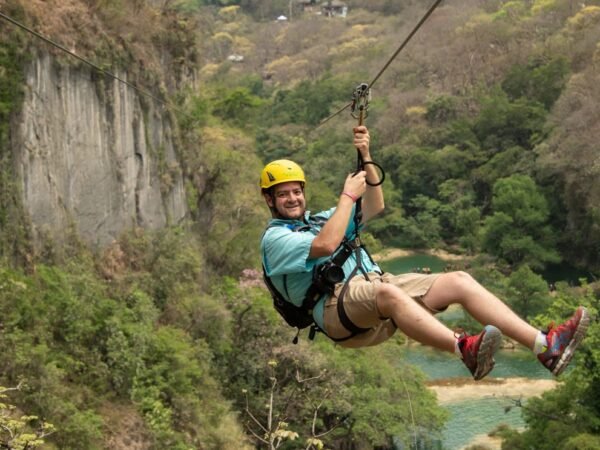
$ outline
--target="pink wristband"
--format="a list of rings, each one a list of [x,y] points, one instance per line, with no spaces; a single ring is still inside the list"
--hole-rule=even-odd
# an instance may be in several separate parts
[[[345,195],[352,199],[353,202],[355,202],[359,199],[356,196],[348,192],[342,192],[342,195]]]

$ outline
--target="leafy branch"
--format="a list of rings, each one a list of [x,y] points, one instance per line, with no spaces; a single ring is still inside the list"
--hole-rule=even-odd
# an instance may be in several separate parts
[[[54,426],[50,423],[44,421],[40,421],[38,417],[34,415],[25,415],[15,418],[15,414],[16,406],[4,402],[7,397],[6,392],[15,391],[20,391],[24,382],[20,382],[16,387],[8,388],[0,386],[0,449],[13,450],[31,450],[44,444],[44,439],[55,432]],[[37,424],[36,428],[32,430],[32,424]]]
[[[296,370],[295,378],[296,384],[278,412],[276,412],[276,400],[278,380],[273,371],[278,362],[272,360],[268,363],[271,373],[269,379],[271,383],[268,395],[268,400],[266,405],[267,413],[265,420],[261,422],[257,415],[251,411],[247,389],[242,390],[246,401],[245,411],[250,419],[250,423],[246,423],[246,427],[250,434],[258,441],[268,446],[269,450],[274,450],[278,448],[287,440],[295,440],[299,438],[299,433],[288,429],[289,424],[286,420],[288,408],[295,396],[304,390],[297,387],[323,378],[324,371],[318,375],[306,378],[302,378],[299,370]],[[347,417],[342,418],[326,431],[317,432],[317,424],[320,410],[332,392],[327,389],[325,393],[317,404],[312,405],[312,415],[311,434],[306,440],[306,450],[320,450],[324,448],[324,444],[321,438],[329,434],[346,422]],[[306,397],[307,403],[310,403],[310,398]]]

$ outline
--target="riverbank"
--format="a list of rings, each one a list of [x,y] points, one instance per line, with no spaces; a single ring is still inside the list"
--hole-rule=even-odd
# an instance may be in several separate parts
[[[381,262],[391,260],[398,258],[411,256],[417,254],[427,254],[441,259],[445,261],[456,261],[469,259],[469,256],[453,254],[441,249],[432,249],[414,250],[395,248],[388,248],[390,249],[385,249],[373,255],[373,259],[378,262]]]
[[[464,400],[477,399],[487,397],[507,398],[507,400],[532,397],[541,395],[545,391],[555,388],[559,383],[553,379],[533,379],[522,377],[513,377],[509,378],[492,378],[476,381],[469,378],[458,378],[433,380],[427,383],[429,388],[436,393],[439,404],[456,403]]]
[[[450,405],[471,400],[490,399],[506,403],[506,407],[516,407],[516,402],[522,399],[541,395],[544,392],[555,388],[559,383],[554,379],[534,379],[522,377],[500,378],[488,378],[478,381],[465,377],[433,380],[428,383],[428,388],[437,394],[438,402],[442,405]],[[499,437],[490,436],[485,432],[473,436],[468,443],[459,448],[463,450],[476,446],[481,449],[492,450],[502,450],[502,441]]]

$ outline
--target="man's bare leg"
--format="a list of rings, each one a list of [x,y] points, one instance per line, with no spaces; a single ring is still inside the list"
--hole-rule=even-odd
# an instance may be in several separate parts
[[[522,319],[504,303],[481,285],[466,272],[459,271],[441,274],[424,297],[423,302],[429,307],[435,310],[440,310],[452,304],[459,303],[474,318],[482,324],[486,325],[490,324],[496,326],[505,335],[515,340],[530,349],[532,348],[539,331]]]
[[[442,350],[454,353],[455,349],[456,338],[453,331],[448,328],[400,289],[390,284],[379,284],[376,288],[377,307],[382,316],[391,318],[399,329],[401,331],[410,338],[423,344]]]
[[[392,318],[400,330],[409,337],[421,343],[456,354],[461,358],[473,376],[476,381],[484,377],[493,369],[495,363],[493,356],[500,346],[502,334],[499,329],[488,324],[480,334],[471,336],[467,335],[456,336],[454,332],[439,321],[428,311],[415,301],[399,288],[389,284],[381,284],[376,287],[376,298],[379,311],[382,316]]]

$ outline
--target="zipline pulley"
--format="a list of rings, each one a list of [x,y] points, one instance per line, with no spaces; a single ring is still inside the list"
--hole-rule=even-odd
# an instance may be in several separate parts
[[[360,83],[355,89],[353,93],[351,107],[351,113],[352,117],[358,120],[358,126],[363,125],[364,120],[368,115],[368,111],[369,103],[371,99],[371,92],[368,83]]]
[[[358,120],[358,126],[364,125],[364,121],[368,116],[368,109],[371,98],[371,91],[368,84],[363,82],[356,86],[352,96],[352,101],[350,105],[352,117]],[[367,185],[374,187],[382,184],[385,178],[385,173],[382,167],[378,164],[372,161],[363,161],[363,160],[361,155],[357,148],[357,161],[355,174],[365,169],[365,165],[374,165],[380,171],[379,181],[374,183],[367,180]],[[361,199],[359,199],[357,203],[357,212],[360,216],[361,203]]]

